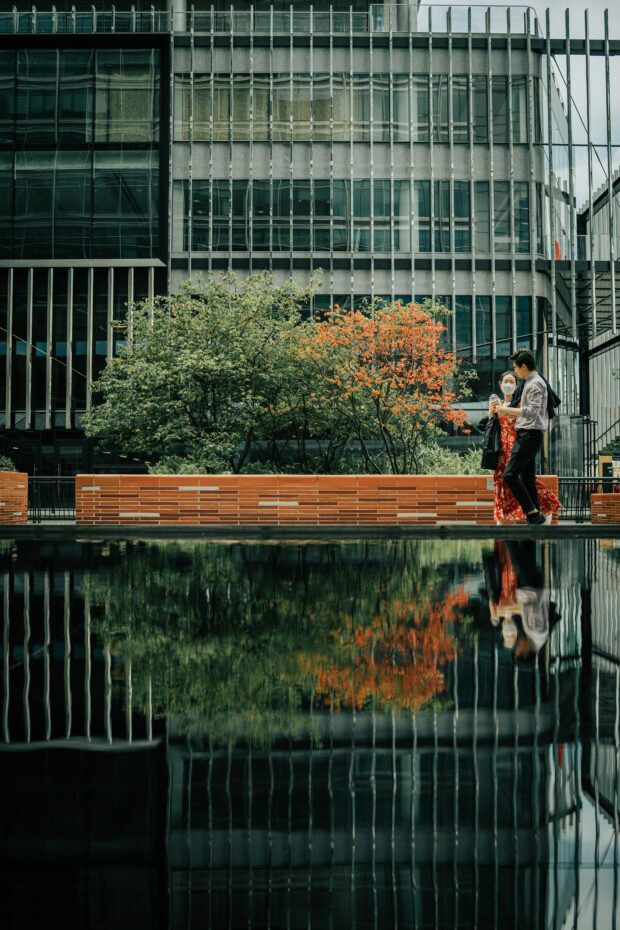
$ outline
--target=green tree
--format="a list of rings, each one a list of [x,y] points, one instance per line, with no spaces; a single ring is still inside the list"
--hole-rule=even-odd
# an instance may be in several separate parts
[[[182,294],[143,301],[131,307],[130,319],[122,325],[128,338],[118,357],[110,362],[95,385],[103,400],[88,413],[84,421],[86,433],[119,446],[124,451],[158,459],[177,456],[191,459],[200,469],[241,471],[255,441],[290,429],[303,387],[300,355],[290,349],[304,326],[299,307],[312,296],[313,282],[306,288],[292,282],[277,286],[268,274],[255,275],[239,283],[233,274],[209,279],[198,296],[186,289]]]
[[[118,358],[111,361],[94,387],[103,399],[83,420],[87,435],[96,436],[130,454],[140,454],[155,461],[154,470],[182,472],[264,470],[332,473],[352,471],[414,473],[424,469],[424,451],[440,432],[440,423],[464,424],[466,415],[455,406],[465,380],[453,355],[442,347],[444,307],[377,303],[353,312],[334,308],[317,321],[303,319],[300,306],[310,300],[316,280],[304,287],[292,281],[278,286],[268,274],[255,275],[239,283],[232,273],[209,278],[198,295],[187,289],[179,295],[147,300],[131,307],[129,320],[115,325],[124,329],[127,338]],[[252,463],[258,449],[263,461]]]

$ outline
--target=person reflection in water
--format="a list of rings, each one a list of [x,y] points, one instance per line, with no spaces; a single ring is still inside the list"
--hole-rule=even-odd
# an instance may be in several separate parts
[[[485,561],[485,580],[489,601],[491,623],[499,629],[505,649],[514,649],[515,658],[524,659],[539,653],[549,637],[552,613],[549,590],[544,581],[544,575],[537,558],[536,543],[532,540],[507,541],[495,540],[494,554]]]

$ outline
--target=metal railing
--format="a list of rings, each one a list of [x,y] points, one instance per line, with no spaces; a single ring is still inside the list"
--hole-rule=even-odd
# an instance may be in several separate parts
[[[620,478],[606,477],[559,477],[559,497],[563,508],[560,514],[560,520],[568,520],[580,523],[589,521],[591,516],[590,497],[591,493],[620,493]]]
[[[36,476],[28,478],[28,504],[29,522],[38,523],[50,521],[73,521],[75,517],[75,477],[42,477]]]
[[[541,31],[535,11],[528,6],[488,5],[428,5],[418,9],[408,3],[369,4],[368,11],[336,8],[312,11],[293,8],[235,10],[232,4],[228,10],[195,11],[191,8],[185,11],[138,10],[126,3],[101,12],[94,4],[90,11],[58,11],[51,4],[0,13],[0,34],[160,33],[173,32],[256,33],[409,33],[468,33],[503,35],[511,33],[523,33],[539,36]]]

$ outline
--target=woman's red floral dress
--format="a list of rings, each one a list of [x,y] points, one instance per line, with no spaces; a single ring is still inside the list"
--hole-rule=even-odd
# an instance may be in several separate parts
[[[506,466],[511,455],[513,446],[516,439],[516,427],[514,418],[500,415],[501,435],[501,449],[498,465],[494,473],[494,519],[503,523],[524,521],[526,517],[521,507],[506,484],[503,477]],[[539,499],[541,512],[546,516],[550,514],[557,515],[561,509],[561,505],[557,496],[543,485],[538,477],[536,483]]]

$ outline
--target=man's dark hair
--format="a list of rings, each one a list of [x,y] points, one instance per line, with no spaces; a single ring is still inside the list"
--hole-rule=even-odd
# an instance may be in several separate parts
[[[536,370],[536,362],[534,354],[530,349],[522,349],[512,354],[511,359],[516,365],[520,367],[524,365],[531,371]]]

